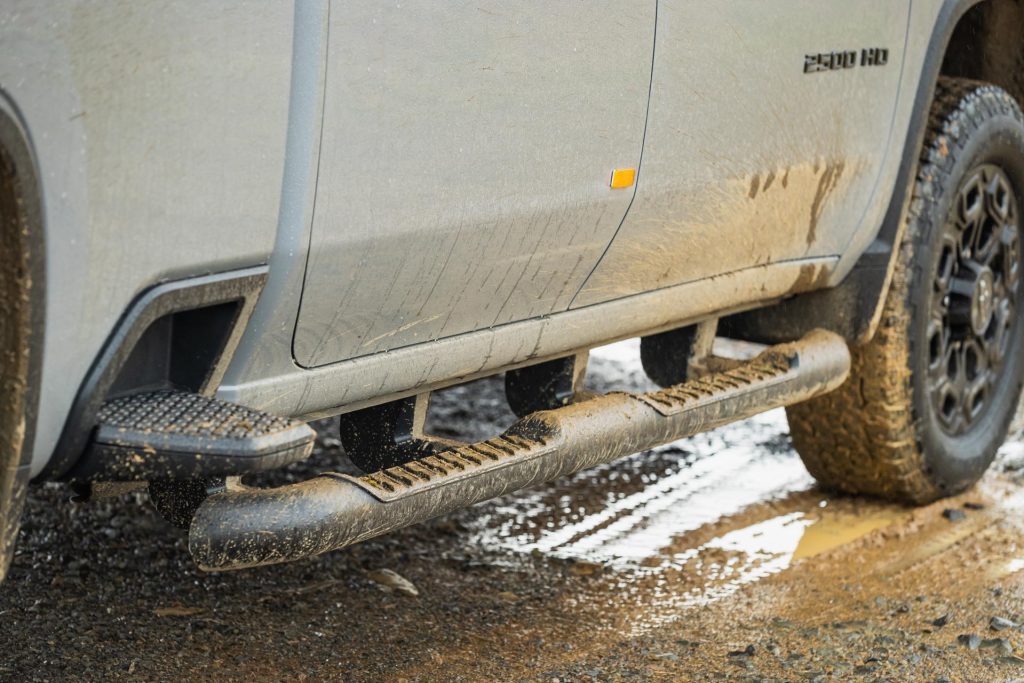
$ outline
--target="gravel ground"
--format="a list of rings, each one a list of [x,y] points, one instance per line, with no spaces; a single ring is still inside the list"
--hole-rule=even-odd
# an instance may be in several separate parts
[[[76,504],[65,487],[45,484],[31,492],[11,574],[0,590],[0,678],[7,680],[337,680],[361,681],[792,680],[973,681],[1024,680],[1024,531],[1019,481],[1024,475],[1024,440],[1016,433],[983,483],[965,495],[915,510],[817,490],[789,446],[783,414],[775,412],[340,551],[294,564],[223,574],[200,573],[188,557],[185,534],[159,519],[142,493]],[[478,438],[495,433],[513,420],[502,399],[500,377],[439,393],[432,404],[431,425],[442,436]],[[645,387],[632,347],[619,345],[594,355],[588,381],[596,389]],[[332,424],[323,422],[314,458],[272,479],[300,479],[317,470],[346,467]]]

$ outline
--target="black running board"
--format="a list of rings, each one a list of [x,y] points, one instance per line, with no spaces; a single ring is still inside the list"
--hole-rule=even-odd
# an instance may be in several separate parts
[[[204,500],[190,523],[189,550],[200,568],[211,571],[243,568],[294,560],[340,548],[492,498],[742,419],[766,410],[806,400],[837,388],[849,375],[850,355],[844,339],[832,333],[815,329],[797,342],[770,347],[754,359],[728,369],[659,391],[640,394],[612,393],[553,410],[541,411],[523,418],[499,437],[437,453],[402,465],[359,477],[332,473],[280,488],[260,489],[235,485]]]
[[[309,457],[316,433],[302,421],[284,418],[194,393],[170,391],[158,391],[130,395],[108,400],[98,409],[98,425],[93,429],[87,449],[75,471],[75,477],[81,480],[128,481],[228,476],[278,467]]]

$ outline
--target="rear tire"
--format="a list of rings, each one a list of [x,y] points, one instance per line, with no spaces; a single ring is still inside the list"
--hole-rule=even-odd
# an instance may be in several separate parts
[[[1024,117],[1014,99],[998,87],[974,81],[940,78],[911,198],[908,220],[878,330],[871,342],[852,350],[851,378],[835,392],[787,409],[793,442],[812,475],[825,486],[920,504],[962,491],[981,478],[1004,439],[1017,404],[1024,375],[1024,290],[1021,285],[1021,223],[1024,195]]]

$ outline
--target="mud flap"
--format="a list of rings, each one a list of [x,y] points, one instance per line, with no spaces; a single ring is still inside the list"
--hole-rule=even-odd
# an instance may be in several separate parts
[[[809,399],[837,388],[849,374],[850,358],[845,340],[832,333],[815,329],[797,342],[770,347],[751,361],[658,391],[640,394],[612,393],[551,410],[539,411],[521,419],[500,436],[478,443],[462,445],[360,477],[329,473],[304,482],[270,489],[233,486],[204,500],[193,518],[189,538],[190,553],[202,570],[226,570],[288,561],[337,549],[498,496],[701,432],[774,408]]]

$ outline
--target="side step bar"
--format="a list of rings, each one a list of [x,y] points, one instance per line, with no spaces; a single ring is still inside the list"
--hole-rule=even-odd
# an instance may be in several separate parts
[[[199,567],[209,571],[228,570],[289,561],[337,549],[492,498],[742,419],[766,410],[806,400],[837,388],[847,377],[851,359],[844,339],[832,333],[816,329],[797,342],[770,347],[750,361],[663,390],[640,394],[612,393],[552,410],[540,411],[521,419],[500,436],[479,443],[463,445],[361,477],[330,473],[296,484],[267,489],[232,486],[205,499],[190,524],[189,549]]]

